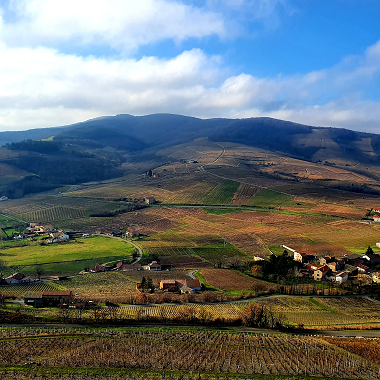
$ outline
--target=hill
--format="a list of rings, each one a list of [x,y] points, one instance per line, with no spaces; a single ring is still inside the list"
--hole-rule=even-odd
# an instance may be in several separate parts
[[[116,178],[134,173],[141,173],[153,168],[185,159],[183,147],[202,144],[211,148],[216,146],[230,144],[242,145],[266,151],[271,155],[339,168],[375,181],[364,186],[362,180],[324,181],[325,177],[315,178],[309,175],[307,181],[330,187],[334,186],[344,190],[378,194],[377,183],[380,166],[380,135],[353,131],[344,129],[315,127],[265,117],[244,119],[201,119],[179,115],[163,114],[136,116],[123,114],[110,117],[103,117],[67,126],[16,132],[0,132],[0,144],[4,145],[0,150],[0,190],[2,194],[15,198],[31,193],[65,185]],[[250,167],[260,168],[259,172],[268,176],[291,180],[304,180],[304,176],[294,175],[290,167],[285,170],[263,170],[263,162],[254,164],[250,158]],[[239,168],[247,164],[240,156]],[[268,161],[264,164],[271,167],[273,162]]]

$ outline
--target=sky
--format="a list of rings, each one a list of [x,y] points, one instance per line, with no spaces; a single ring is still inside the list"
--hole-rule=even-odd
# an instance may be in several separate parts
[[[380,134],[380,0],[64,0],[0,0],[0,131],[19,130],[65,125],[101,116],[121,114],[142,115],[156,113],[172,113],[205,118],[221,117],[236,118],[267,116],[315,126],[341,127]]]

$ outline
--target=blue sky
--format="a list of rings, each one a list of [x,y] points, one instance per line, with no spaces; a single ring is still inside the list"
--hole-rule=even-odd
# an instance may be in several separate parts
[[[312,125],[340,127],[372,132],[380,132],[380,0],[99,0],[0,0],[0,130],[17,130],[68,124],[99,116],[127,113],[137,115],[164,112],[176,113],[204,118],[213,117],[228,117],[233,118],[269,116]]]

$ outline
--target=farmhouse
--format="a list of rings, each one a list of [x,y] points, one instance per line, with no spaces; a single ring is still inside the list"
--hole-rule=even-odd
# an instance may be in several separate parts
[[[150,196],[151,197],[145,197],[145,203],[149,205],[156,203],[156,199],[155,198]]]
[[[141,264],[128,264],[121,262],[120,262],[116,264],[115,270],[126,271],[137,270],[141,270],[142,267]]]
[[[144,266],[143,267],[144,270],[157,271],[161,271],[161,266],[157,261],[153,261],[149,264]]]
[[[89,270],[90,272],[99,273],[97,272],[102,272],[106,271],[106,267],[104,265],[98,264],[97,265]]]
[[[368,261],[370,266],[375,266],[379,264],[380,264],[380,255],[375,253],[373,254],[366,254],[362,256],[362,258]]]
[[[380,207],[375,207],[371,210],[375,213],[380,213]]]
[[[326,265],[325,265],[318,268],[314,271],[313,276],[314,280],[319,281],[326,279],[326,276],[331,273],[331,269]]]
[[[68,234],[65,231],[61,230],[62,231],[50,233],[50,238],[45,242],[52,244],[50,243],[55,243],[59,242],[68,241],[70,238]]]
[[[126,238],[128,238],[132,239],[132,238],[140,236],[140,234],[137,228],[133,227],[129,227],[126,232]]]
[[[315,259],[315,255],[311,252],[301,251],[294,251],[294,260],[300,262],[304,264],[312,261]]]
[[[9,285],[12,284],[22,284],[29,283],[33,281],[30,277],[26,277],[25,274],[21,273],[16,273],[12,275],[5,278],[5,280]]]
[[[380,216],[376,214],[376,215],[373,216],[374,223],[375,222],[380,222]]]
[[[24,303],[29,306],[40,307],[44,306],[43,305],[42,294],[44,292],[26,292],[24,295]]]
[[[73,299],[73,296],[72,291],[44,291],[42,294],[42,299],[43,305],[50,306],[55,306],[66,303],[70,303]]]
[[[347,281],[348,279],[348,272],[343,271],[341,272],[333,272],[328,276],[326,276],[326,279],[330,281],[335,282],[340,284]]]
[[[159,286],[160,289],[164,291],[179,292],[183,294],[191,294],[195,293],[196,290],[201,290],[201,284],[199,280],[174,280],[171,279],[167,280],[161,280]]]

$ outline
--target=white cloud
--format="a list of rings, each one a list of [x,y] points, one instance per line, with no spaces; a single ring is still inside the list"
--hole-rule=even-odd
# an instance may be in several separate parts
[[[102,45],[129,52],[143,45],[167,39],[172,39],[178,42],[191,38],[202,38],[206,36],[217,35],[223,39],[226,33],[223,19],[220,14],[191,6],[172,0],[143,0],[139,1],[123,0],[67,0],[63,1],[41,0],[14,0],[12,9],[17,16],[15,20],[7,22],[3,25],[2,39],[10,46],[47,44],[51,46],[63,42],[82,45]]]

